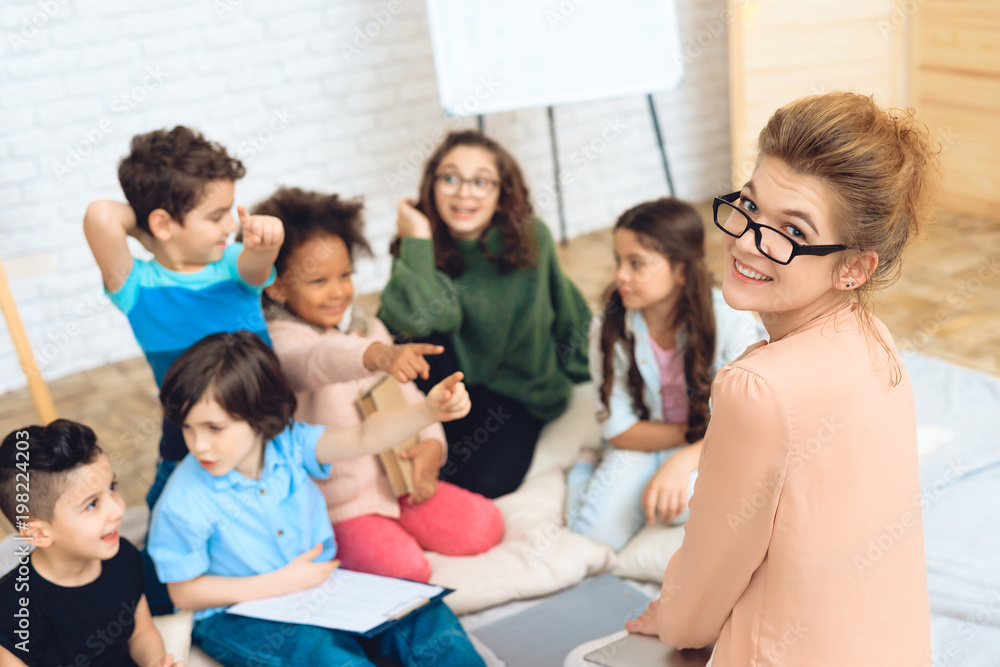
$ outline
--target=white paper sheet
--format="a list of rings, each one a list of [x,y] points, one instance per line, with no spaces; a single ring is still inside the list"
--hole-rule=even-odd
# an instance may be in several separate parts
[[[444,592],[445,588],[410,581],[339,569],[334,571],[328,580],[319,586],[294,593],[240,603],[229,608],[228,613],[275,621],[314,625],[363,634],[389,621],[403,616]]]

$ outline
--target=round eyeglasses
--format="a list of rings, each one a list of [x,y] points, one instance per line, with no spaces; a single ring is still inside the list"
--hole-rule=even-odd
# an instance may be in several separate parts
[[[826,245],[803,245],[779,230],[753,221],[746,212],[733,204],[740,198],[740,191],[714,198],[713,205],[714,221],[716,226],[728,235],[740,239],[748,230],[753,229],[757,248],[766,258],[786,266],[795,256],[804,255],[824,256],[849,248],[844,244]]]
[[[499,181],[492,179],[483,177],[479,177],[468,179],[463,178],[456,174],[439,174],[434,176],[435,183],[439,191],[443,194],[449,196],[454,196],[459,194],[464,184],[469,183],[469,193],[473,198],[482,199],[487,197],[499,186]]]

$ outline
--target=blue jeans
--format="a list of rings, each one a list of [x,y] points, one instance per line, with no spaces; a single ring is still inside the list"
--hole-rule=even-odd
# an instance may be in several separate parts
[[[153,616],[172,614],[175,610],[167,590],[166,585],[160,582],[151,559],[146,549],[142,548],[141,555],[143,560],[146,580],[145,593],[151,612]],[[146,499],[150,512],[150,523],[152,516],[152,511],[155,504],[162,492],[167,480],[179,462],[160,459],[158,463],[155,479],[147,494]],[[147,523],[147,534],[149,527]]]
[[[372,640],[345,632],[314,626],[275,622],[223,613],[219,613],[195,623],[192,640],[214,659],[226,667],[298,667],[308,665],[336,665],[342,667],[372,666],[367,653],[394,659],[406,667],[486,667],[454,614],[439,600],[408,616]]]
[[[642,506],[642,494],[648,481],[665,461],[681,448],[676,448],[655,452],[621,450],[607,445],[602,459],[596,469],[588,463],[576,463],[567,474],[567,525],[572,531],[609,546],[618,552],[645,524],[645,513]],[[669,525],[681,525],[687,520],[688,513],[686,509],[671,521]],[[692,491],[697,475],[696,471],[691,474],[688,499]]]

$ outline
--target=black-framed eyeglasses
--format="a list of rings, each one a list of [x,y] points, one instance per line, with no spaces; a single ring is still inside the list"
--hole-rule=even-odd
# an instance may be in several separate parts
[[[439,174],[434,176],[434,180],[441,193],[450,196],[458,195],[464,184],[468,183],[470,195],[475,198],[480,199],[487,197],[498,187],[499,181],[483,177],[477,177],[470,179],[466,179],[456,174]]]
[[[737,191],[714,199],[713,205],[714,221],[716,226],[731,237],[740,238],[751,228],[754,233],[757,249],[767,258],[779,264],[786,265],[795,257],[801,255],[825,256],[849,248],[844,244],[826,245],[804,245],[777,229],[753,221],[746,212],[732,204],[740,198],[741,193]]]

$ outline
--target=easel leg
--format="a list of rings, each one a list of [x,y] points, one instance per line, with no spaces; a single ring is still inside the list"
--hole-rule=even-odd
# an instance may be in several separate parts
[[[547,110],[548,121],[550,136],[554,169],[554,177],[559,217],[560,239],[560,243],[564,246],[568,245],[567,233],[564,210],[563,198],[561,186],[561,178],[554,119],[553,107],[549,106]]]
[[[30,344],[18,312],[4,271],[2,262],[0,262],[0,309],[3,313],[23,371],[27,378],[29,391],[40,421],[46,425],[57,418],[57,414],[50,392],[35,363]]]
[[[648,94],[647,99],[654,129],[660,152],[670,196],[675,196],[675,191],[668,162],[666,151],[659,124],[656,108],[652,94]]]

